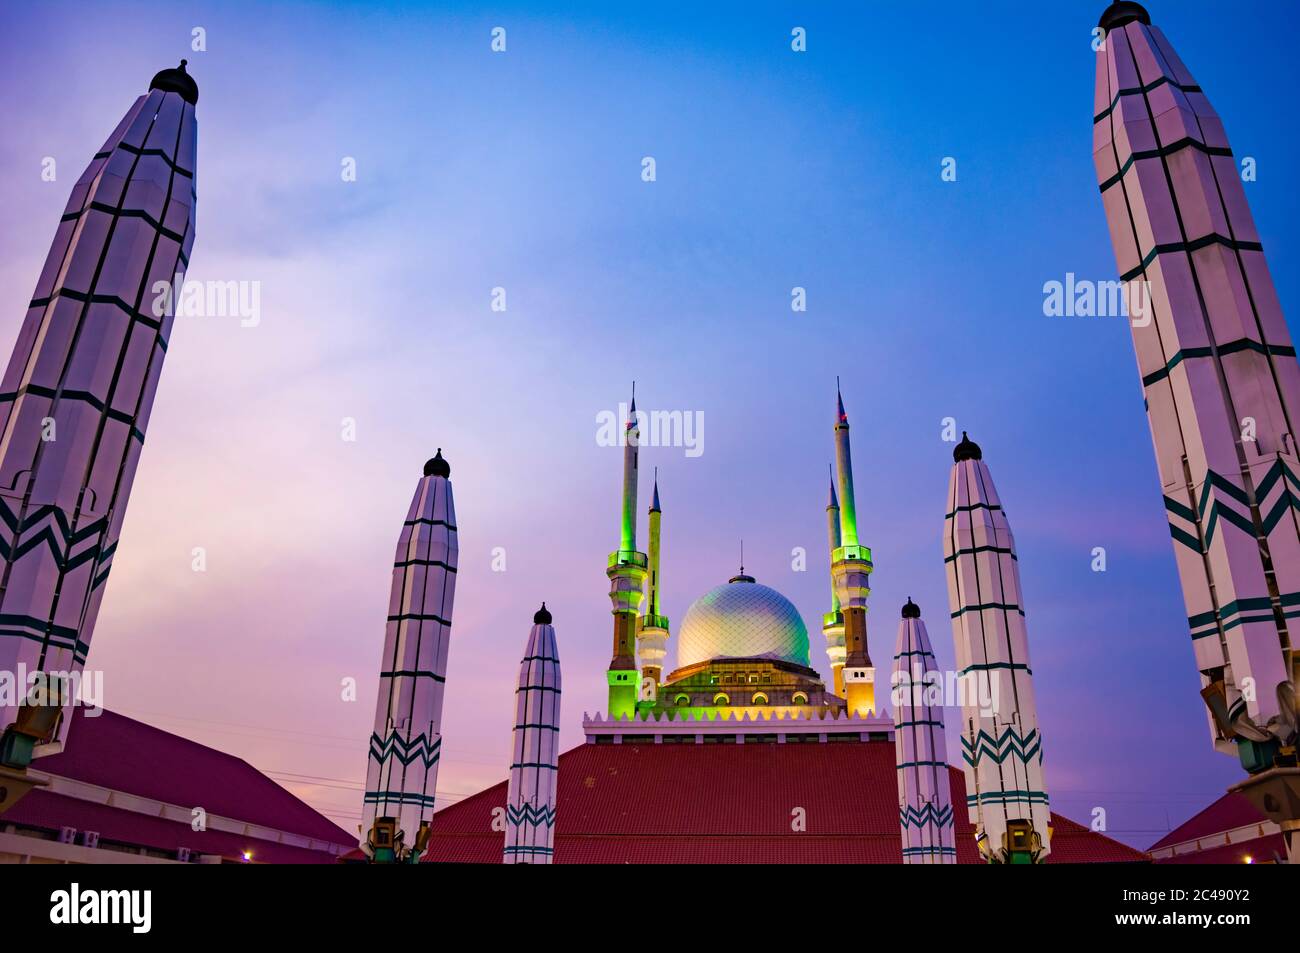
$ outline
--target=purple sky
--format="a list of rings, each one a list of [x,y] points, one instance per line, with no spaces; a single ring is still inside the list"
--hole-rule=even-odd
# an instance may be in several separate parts
[[[553,609],[565,674],[564,747],[580,742],[580,713],[601,709],[611,637],[604,557],[617,544],[620,451],[597,446],[597,415],[625,401],[635,377],[640,407],[703,414],[704,453],[650,447],[642,465],[659,467],[664,510],[664,611],[676,624],[692,600],[734,572],[742,536],[748,570],[795,601],[813,632],[813,666],[826,667],[817,624],[828,598],[823,512],[838,373],[852,424],[861,533],[876,555],[869,644],[879,665],[892,654],[899,607],[909,595],[922,605],[941,665],[952,663],[940,538],[951,453],[940,422],[951,416],[982,445],[1017,536],[1052,807],[1084,822],[1101,805],[1116,836],[1144,846],[1222,791],[1239,769],[1210,749],[1128,332],[1121,320],[1044,317],[1044,281],[1115,276],[1091,161],[1092,28],[1104,3],[1052,3],[1010,19],[988,4],[915,4],[887,19],[860,4],[801,13],[792,5],[574,5],[549,18],[503,3],[490,16],[410,3],[382,13],[368,4],[100,4],[88,8],[53,3],[0,10],[0,120],[0,354],[8,354],[72,182],[154,72],[186,55],[200,87],[197,236],[190,278],[261,282],[261,323],[213,317],[178,319],[89,664],[106,672],[107,706],[247,758],[352,831],[357,823],[394,545],[422,464],[440,445],[452,467],[462,545],[439,790],[454,799],[506,776],[516,663],[541,599]],[[1270,91],[1297,87],[1291,5],[1152,2],[1149,6],[1221,113],[1237,153],[1258,158],[1259,178],[1247,188],[1285,309],[1296,299],[1297,201],[1288,167],[1298,145],[1293,122]],[[808,29],[808,52],[790,51],[792,27]],[[807,288],[808,312],[790,311],[792,287]],[[1108,550],[1108,572],[1089,570],[1094,546]],[[791,571],[792,548],[809,550],[808,572]],[[958,159],[958,181],[940,181],[943,157]],[[507,53],[488,47],[496,25],[507,28]],[[642,157],[656,158],[658,181],[641,181]],[[507,289],[507,312],[489,309],[496,286]],[[344,158],[356,158],[357,182],[341,181]],[[206,549],[207,572],[192,571],[193,548]],[[356,702],[339,697],[347,677],[360,684]],[[56,182],[41,180],[44,157],[57,160]],[[190,50],[193,28],[205,29],[207,51]],[[494,548],[505,548],[506,572],[491,571]]]

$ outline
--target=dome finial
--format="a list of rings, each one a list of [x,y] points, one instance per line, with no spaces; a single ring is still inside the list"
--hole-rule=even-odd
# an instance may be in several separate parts
[[[157,89],[165,92],[174,92],[180,95],[184,100],[192,105],[197,104],[198,94],[197,82],[186,71],[187,59],[181,59],[179,67],[161,70],[154,76],[150,84],[150,90]]]
[[[535,613],[533,621],[537,625],[548,625],[552,624],[553,618],[544,601],[543,602],[540,609]]]
[[[909,596],[907,602],[902,608],[901,614],[903,619],[916,618],[920,619],[921,613],[920,608],[914,603]]]
[[[982,460],[982,451],[979,445],[970,440],[966,431],[963,431],[963,437],[961,442],[954,448],[953,455],[955,462],[961,462],[967,460]]]
[[[1151,20],[1149,14],[1145,8],[1140,4],[1131,0],[1118,0],[1108,6],[1099,19],[1098,26],[1106,32],[1126,25],[1131,22],[1136,21],[1150,26]]]
[[[745,573],[743,562],[743,538],[740,541],[740,566],[739,573],[728,580],[729,583],[756,583],[755,578]]]
[[[438,448],[435,457],[426,462],[423,472],[425,477],[435,476],[445,478],[449,478],[450,474],[450,468],[448,462],[441,456],[441,448]]]

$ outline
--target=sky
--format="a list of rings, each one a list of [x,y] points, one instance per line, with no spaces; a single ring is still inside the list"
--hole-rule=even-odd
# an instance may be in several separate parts
[[[563,748],[582,742],[582,713],[602,710],[612,635],[604,557],[618,545],[621,449],[600,445],[598,421],[636,391],[640,409],[681,411],[703,427],[699,447],[644,447],[643,472],[657,466],[664,514],[663,610],[676,625],[694,599],[735,572],[742,538],[747,571],[793,600],[812,630],[813,665],[828,672],[818,622],[830,599],[824,516],[838,374],[852,427],[860,535],[875,553],[868,642],[879,666],[892,655],[900,607],[909,596],[921,606],[942,668],[953,665],[941,540],[952,445],[943,438],[948,418],[981,444],[1016,535],[1052,808],[1087,823],[1101,807],[1113,836],[1146,847],[1241,777],[1234,760],[1211,751],[1128,329],[1122,319],[1044,316],[1045,282],[1117,277],[1091,158],[1095,23],[1104,3],[561,4],[544,16],[521,4],[137,3],[0,6],[0,208],[0,355],[9,353],[72,183],[155,72],[185,57],[198,84],[197,234],[188,278],[258,287],[257,317],[178,317],[89,662],[104,673],[107,707],[246,758],[352,832],[357,828],[395,543],[424,463],[440,447],[451,466],[461,544],[438,789],[448,803],[506,777],[518,663],[537,605],[552,609],[564,671]],[[1300,81],[1292,44],[1300,13],[1290,2],[1151,1],[1148,7],[1221,114],[1237,156],[1255,158],[1258,176],[1246,188],[1285,311],[1295,310],[1300,213],[1289,165],[1300,143],[1282,96]]]

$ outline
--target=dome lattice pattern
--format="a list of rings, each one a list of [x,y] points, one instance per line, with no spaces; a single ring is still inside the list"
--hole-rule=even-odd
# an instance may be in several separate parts
[[[795,606],[775,589],[752,582],[730,582],[716,587],[695,601],[687,611],[678,634],[678,666],[682,667],[715,658],[764,656],[809,666],[809,639],[806,626]]]

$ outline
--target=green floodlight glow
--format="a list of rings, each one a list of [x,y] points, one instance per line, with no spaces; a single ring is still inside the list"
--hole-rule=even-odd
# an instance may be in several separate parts
[[[842,506],[840,511],[841,535],[845,543],[849,545],[856,545],[857,538],[857,529],[855,508],[850,501],[850,504]],[[851,494],[851,486],[845,492]]]
[[[625,507],[623,517],[621,531],[621,547],[624,549],[631,549],[635,544],[635,517],[630,507]]]

